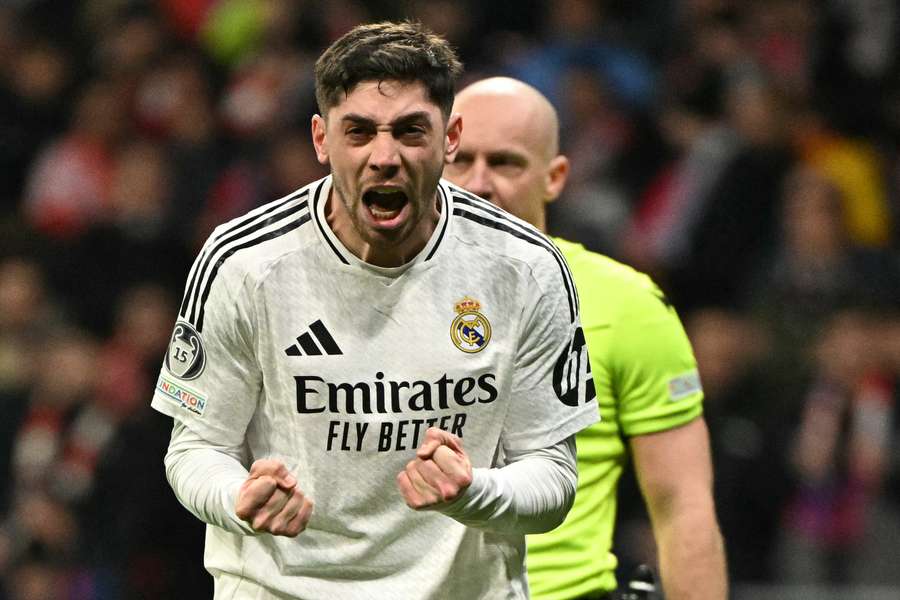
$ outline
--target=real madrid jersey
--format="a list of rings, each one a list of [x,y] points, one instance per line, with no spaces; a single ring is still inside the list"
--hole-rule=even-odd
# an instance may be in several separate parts
[[[441,215],[431,239],[413,261],[397,269],[378,268],[361,261],[341,245],[324,218],[331,180],[327,177],[216,229],[192,268],[152,407],[177,419],[210,444],[242,450],[247,468],[255,459],[276,455],[294,470],[301,488],[316,504],[307,529],[297,537],[234,534],[210,525],[205,558],[206,568],[255,581],[277,593],[303,598],[525,598],[524,538],[467,527],[437,512],[409,510],[396,488],[395,477],[413,457],[427,427],[438,426],[461,437],[473,467],[492,467],[504,453],[549,447],[597,420],[598,413],[579,313],[579,303],[568,268],[556,247],[536,229],[442,180],[437,194]]]

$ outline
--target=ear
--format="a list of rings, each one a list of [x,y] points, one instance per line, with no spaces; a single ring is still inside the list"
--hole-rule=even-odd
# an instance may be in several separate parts
[[[325,119],[321,116],[317,114],[312,117],[311,124],[311,129],[312,139],[315,149],[318,161],[324,165],[328,164],[328,148],[326,132],[327,126]]]
[[[563,155],[558,155],[551,160],[546,176],[545,188],[546,192],[545,203],[550,203],[554,201],[558,198],[565,186],[570,170],[570,164],[568,158]]]
[[[463,126],[462,117],[459,113],[454,113],[449,117],[446,134],[446,145],[444,155],[444,160],[445,164],[449,164],[453,162],[459,148]]]

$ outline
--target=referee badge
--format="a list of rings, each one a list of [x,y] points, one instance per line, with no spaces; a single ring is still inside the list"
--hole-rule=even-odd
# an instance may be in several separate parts
[[[487,318],[481,312],[481,303],[467,296],[454,305],[454,309],[458,314],[451,323],[450,334],[451,340],[456,347],[465,353],[477,353],[484,349],[491,339],[491,326]]]

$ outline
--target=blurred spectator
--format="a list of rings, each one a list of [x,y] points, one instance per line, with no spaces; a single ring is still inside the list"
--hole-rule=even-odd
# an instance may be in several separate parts
[[[38,359],[37,371],[38,375],[32,388],[26,417],[17,434],[13,464],[15,485],[21,491],[58,491],[65,494],[64,488],[71,482],[56,477],[59,464],[65,453],[67,443],[78,414],[92,396],[97,377],[95,365],[96,355],[96,342],[80,332],[62,330],[47,337],[45,347]],[[69,456],[79,456],[78,451]]]
[[[198,41],[203,44],[210,55],[219,62],[227,64],[237,64],[246,56],[253,53],[262,41],[264,33],[263,17],[267,3],[263,0],[221,0],[211,3],[205,14]]]
[[[689,214],[686,220],[690,223],[693,216],[693,230],[684,231],[686,251],[681,262],[674,264],[669,277],[674,302],[684,310],[706,305],[742,307],[743,295],[755,269],[769,259],[777,235],[778,205],[782,182],[794,159],[784,134],[784,115],[777,97],[768,82],[754,70],[731,75],[723,99],[728,126],[737,144],[699,209],[699,213]]]
[[[159,357],[164,353],[169,341],[168,328],[177,308],[173,294],[157,284],[141,282],[119,294],[114,328],[112,334],[100,349],[97,367],[104,376],[97,384],[95,404],[115,422],[122,422],[143,408],[147,389],[153,386]]]
[[[96,69],[119,81],[131,82],[138,77],[152,64],[164,55],[170,40],[161,18],[147,5],[136,3],[106,2],[92,2],[84,10],[83,20],[96,38],[96,43],[93,48],[91,59]]]
[[[158,452],[164,452],[168,431],[137,426],[148,412],[144,399],[168,341],[168,325],[176,309],[174,297],[155,285],[141,285],[122,294],[112,337],[100,349],[76,331],[52,337],[43,357],[24,419],[15,437],[13,479],[15,483],[14,504],[0,546],[7,547],[6,569],[12,581],[27,576],[30,585],[39,586],[37,572],[62,581],[56,591],[81,589],[83,595],[50,596],[54,598],[176,597],[176,588],[194,597],[198,587],[208,594],[202,577],[179,572],[190,560],[175,557],[201,538],[191,523],[185,523],[185,537],[170,532],[171,524],[179,522],[177,504],[167,489],[162,469],[156,465]],[[115,481],[109,481],[108,470],[135,453],[140,454],[141,468],[129,472],[117,471]],[[155,531],[156,546],[146,543],[151,531]],[[130,495],[129,511],[121,503]],[[120,566],[122,570],[109,572],[110,565]],[[129,480],[137,475],[140,486]]]
[[[237,160],[224,170],[211,190],[206,203],[197,219],[198,228],[211,232],[215,226],[245,213],[257,206],[289,194],[303,185],[324,176],[327,172],[318,162],[305,134],[286,130],[272,136],[268,145],[262,155]]]
[[[827,0],[818,11],[819,28],[814,65],[815,102],[827,115],[828,120],[839,130],[855,136],[866,135],[880,135],[883,131],[888,87],[896,84],[900,73],[900,9],[896,3],[887,0]]]
[[[790,493],[790,481],[785,467],[787,452],[785,444],[797,419],[789,391],[768,377],[767,356],[770,342],[756,324],[738,312],[721,309],[705,309],[692,314],[687,321],[687,332],[694,348],[705,396],[705,414],[709,423],[714,467],[715,497],[727,553],[730,580],[742,582],[770,582],[777,571],[776,554],[782,508]]]
[[[43,272],[35,261],[24,257],[12,256],[0,260],[0,410],[4,416],[0,421],[0,516],[7,513],[13,487],[12,458],[15,437],[26,411],[30,392],[41,372],[37,367],[39,357],[48,334],[58,323],[54,316],[45,286]]]
[[[171,190],[173,198],[178,200],[171,205],[173,239],[178,239],[191,248],[207,236],[208,231],[198,231],[195,221],[223,164],[227,161],[227,149],[224,144],[223,135],[217,128],[217,120],[214,108],[213,85],[203,57],[190,51],[172,52],[157,65],[147,70],[136,88],[134,99],[134,114],[139,129],[152,138],[160,138],[165,145],[172,169]]]
[[[664,282],[668,281],[667,272],[685,264],[696,224],[702,216],[712,190],[739,149],[739,139],[723,119],[723,84],[721,72],[706,71],[700,74],[664,106],[659,125],[667,142],[679,152],[674,161],[659,171],[638,202],[627,234],[624,238],[623,254],[628,261]]]
[[[67,567],[76,565],[81,541],[71,475],[71,471],[63,468],[65,463],[76,464],[90,459],[90,441],[84,438],[91,424],[82,409],[90,397],[96,376],[94,365],[95,343],[80,332],[62,330],[47,338],[47,344],[38,357],[37,377],[30,393],[25,415],[13,439],[11,479],[13,486],[10,509],[4,516],[0,533],[0,547],[5,547],[0,574],[7,575],[12,567],[35,560],[41,560]]]
[[[603,3],[589,0],[558,0],[553,2],[545,1],[540,3],[542,31],[538,43],[516,57],[506,67],[512,76],[527,82],[543,92],[555,106],[562,106],[566,88],[564,75],[570,67],[594,70],[601,79],[609,83],[609,88],[622,105],[635,108],[649,105],[653,98],[655,77],[652,66],[641,54],[639,49],[629,47],[613,30],[605,19]]]
[[[36,261],[25,257],[13,256],[0,259],[0,391],[19,390],[29,387],[35,376],[32,357],[41,344],[41,339],[54,324],[52,311],[46,291],[43,271]]]
[[[371,2],[365,4],[353,1],[322,0],[318,2],[298,2],[294,0],[221,0],[210,3],[196,26],[199,30],[198,41],[208,54],[220,64],[233,68],[241,67],[267,49],[276,48],[288,54],[298,51],[311,51],[315,53],[358,23],[369,19],[367,7]],[[295,75],[308,75],[304,70]]]
[[[114,144],[126,134],[124,90],[111,82],[97,81],[91,83],[79,97],[70,130],[58,138],[41,151],[30,171],[24,198],[25,219],[38,231],[56,239],[69,239],[83,232],[86,227],[102,218],[108,207],[110,182],[112,177],[112,151]]]
[[[133,95],[133,115],[139,129],[148,136],[181,143],[197,143],[208,139],[214,134],[215,120],[212,109],[211,84],[209,70],[202,57],[190,51],[177,51],[169,54],[143,71]]]
[[[69,586],[67,569],[57,563],[39,558],[31,558],[19,562],[11,568],[7,579],[8,583],[7,594],[3,597],[9,600],[68,600],[66,590]]]
[[[116,304],[124,290],[140,282],[155,281],[174,289],[180,288],[179,278],[185,277],[192,260],[191,249],[172,224],[172,169],[169,157],[160,145],[142,139],[133,139],[121,147],[113,158],[106,212],[82,232],[80,237],[67,245],[68,253],[51,258],[57,284],[77,320],[99,334],[109,334]]]
[[[747,3],[744,30],[748,49],[752,51],[755,60],[767,74],[778,92],[790,101],[799,104],[808,102],[812,90],[813,58],[816,46],[814,42],[818,17],[807,0],[778,0],[761,3]]]
[[[196,557],[202,550],[203,526],[186,513],[171,493],[157,459],[167,447],[171,423],[150,410],[146,402],[146,390],[152,388],[158,371],[158,361],[169,341],[170,324],[177,309],[175,295],[156,285],[141,284],[124,292],[119,303],[115,331],[99,353],[98,370],[105,375],[98,384],[94,404],[113,428],[97,458],[93,472],[91,494],[83,512],[83,528],[93,533],[83,546],[84,559],[93,567],[95,577],[102,576],[114,583],[117,598],[211,598],[211,578],[196,566]]]
[[[158,7],[172,31],[182,39],[186,41],[192,41],[202,26],[209,10],[216,0],[158,0]]]
[[[794,142],[803,161],[817,169],[841,191],[842,213],[848,235],[854,243],[872,247],[886,247],[892,238],[892,216],[886,178],[887,167],[877,149],[870,141],[845,137],[832,128],[815,111],[806,111],[796,117],[792,124]]]
[[[570,67],[563,76],[566,93],[565,103],[559,112],[561,117],[561,138],[566,142],[560,150],[570,158],[570,173],[563,197],[549,206],[549,219],[556,234],[583,241],[588,248],[607,254],[617,254],[620,241],[619,237],[629,215],[630,201],[627,195],[626,182],[621,180],[618,171],[620,161],[631,154],[633,146],[637,144],[637,132],[630,116],[619,107],[610,89],[593,70]]]
[[[881,369],[877,355],[868,351],[874,325],[867,314],[855,312],[841,312],[829,320],[816,345],[816,371],[805,399],[799,427],[792,441],[790,462],[798,481],[798,491],[788,508],[782,563],[786,580],[806,583],[820,581],[847,583],[864,538],[869,513],[883,484],[889,462],[889,451],[894,441],[892,428],[894,405],[891,381]]]
[[[74,66],[63,48],[49,39],[40,38],[21,30],[21,24],[9,7],[0,7],[0,104],[0,219],[10,215],[17,209],[29,165],[42,145],[61,130],[65,122],[68,108],[66,95],[74,78]]]
[[[313,113],[312,106],[303,102],[313,97],[313,83],[312,78],[313,58],[300,52],[278,47],[270,47],[246,61],[232,72],[231,78],[223,92],[220,108],[222,123],[227,131],[247,147],[253,148],[258,146],[259,142],[268,139],[283,128],[298,125]]]
[[[477,28],[480,24],[478,18],[472,18],[474,13],[480,9],[473,1],[445,0],[405,0],[407,13],[410,17],[419,21],[452,43],[461,59],[465,65],[484,62],[485,58],[482,54],[484,50]],[[499,23],[507,24],[508,20]]]
[[[197,558],[203,551],[204,527],[180,505],[172,493],[159,462],[159,456],[166,453],[172,422],[151,410],[145,405],[122,424],[106,447],[97,467],[94,493],[86,512],[85,529],[91,532],[83,548],[97,575],[114,582],[116,594],[108,597],[124,600],[198,598],[213,598],[212,579]]]
[[[659,120],[665,137],[678,152],[675,161],[660,171],[640,198],[622,251],[627,259],[658,275],[677,306],[686,312],[707,305],[738,307],[747,278],[767,256],[774,238],[776,205],[780,183],[793,158],[784,130],[785,114],[776,88],[754,60],[740,20],[741,14],[735,6],[696,3],[683,24],[692,35],[690,46],[671,63],[667,78],[670,91]]]
[[[840,191],[815,170],[801,166],[793,171],[785,183],[781,211],[781,235],[773,257],[753,291],[759,316],[772,331],[781,372],[794,377],[811,371],[809,345],[820,333],[819,329],[834,312],[844,308],[858,306],[883,307],[898,301],[898,282],[896,268],[885,255],[853,244],[847,234]]]

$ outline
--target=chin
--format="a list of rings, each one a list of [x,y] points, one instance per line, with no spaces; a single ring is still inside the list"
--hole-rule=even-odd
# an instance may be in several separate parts
[[[376,229],[368,231],[368,236],[370,245],[382,248],[395,248],[407,238],[406,229],[402,227],[394,229]]]

